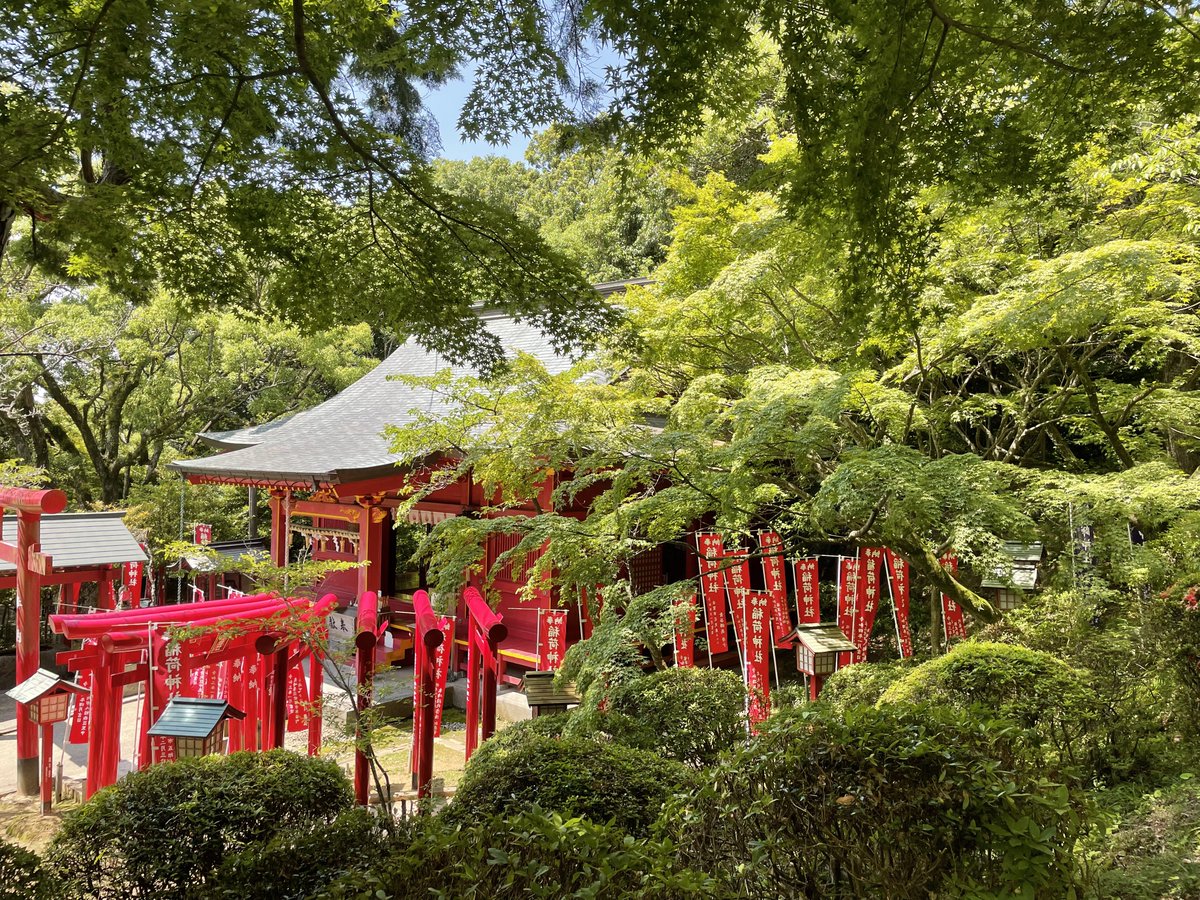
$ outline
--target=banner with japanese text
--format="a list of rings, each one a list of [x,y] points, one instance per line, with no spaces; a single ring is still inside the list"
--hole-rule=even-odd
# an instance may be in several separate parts
[[[912,639],[909,621],[910,594],[908,563],[888,548],[885,552],[885,558],[890,580],[891,596],[899,650],[901,658],[910,658],[913,654]]]
[[[90,729],[91,701],[91,689],[93,685],[93,670],[89,668],[80,671],[77,678],[79,685],[89,690],[87,692],[74,694],[71,723],[67,742],[74,744],[88,744]],[[84,651],[93,650],[97,644],[97,638],[84,638],[81,646]]]
[[[184,684],[188,683],[190,676],[185,670],[181,644],[177,641],[171,641],[168,636],[157,630],[151,630],[150,635],[150,654],[152,674],[151,685],[152,696],[151,709],[151,725],[161,716],[171,698],[181,696]],[[175,739],[168,737],[152,737],[152,762],[175,761]]]
[[[858,559],[842,558],[839,562],[838,598],[837,625],[851,642],[855,642],[854,638],[858,601],[859,578],[858,573]],[[839,654],[839,668],[852,663],[852,653],[847,651]]]
[[[724,554],[722,536],[715,533],[697,533],[699,570],[704,604],[707,639],[710,653],[723,653],[728,651],[728,626],[726,610],[725,588],[721,571],[721,561]]]
[[[441,735],[442,722],[451,652],[454,636],[453,620],[445,617],[439,617],[438,626],[444,638],[435,651],[434,664],[434,685],[433,698],[434,720],[434,731],[435,737]]]
[[[695,634],[696,612],[696,598],[693,594],[685,602],[675,609],[676,618],[674,632],[674,659],[676,667],[685,668],[695,667]]]
[[[289,668],[286,687],[286,698],[287,731],[292,732],[307,730],[312,712],[309,701],[308,681],[303,666],[303,656],[298,654],[299,644],[293,644],[288,654],[298,656]],[[317,664],[310,653],[307,657],[312,665]]]
[[[795,560],[794,567],[796,590],[797,611],[800,624],[815,624],[820,622],[818,561],[815,557]]]
[[[744,646],[746,687],[749,695],[749,716],[752,727],[763,721],[770,715],[769,690],[769,660],[771,639],[769,629],[771,598],[765,593],[747,592],[746,602],[747,622],[746,641]]]
[[[122,583],[124,600],[132,605],[137,606],[141,598],[144,567],[143,562],[139,561],[122,563]]]
[[[782,542],[778,534],[772,531],[761,531],[758,536],[763,555],[764,583],[766,591],[770,598],[770,609],[773,635],[776,646],[790,648],[792,644],[784,639],[793,630],[787,600],[787,589],[782,550]]]
[[[856,612],[854,644],[858,647],[853,656],[854,662],[867,662],[869,643],[879,605],[881,590],[880,571],[884,553],[883,548],[861,548],[859,559],[859,578],[858,601]]]
[[[212,524],[196,524],[194,527],[194,543],[198,545],[206,546],[212,543]]]
[[[539,639],[538,654],[540,671],[556,671],[561,665],[566,646],[566,635],[567,613],[566,609],[543,609],[538,611],[539,621]]]
[[[726,548],[723,556],[724,576],[736,638],[743,654],[745,654],[746,630],[748,611],[746,604],[750,589],[749,563],[746,552],[738,548],[731,549]]]
[[[953,639],[962,639],[966,637],[965,623],[962,608],[946,594],[941,594],[944,631],[947,642]],[[957,573],[958,563],[956,555],[951,552],[943,555],[940,560],[942,567],[953,573]]]

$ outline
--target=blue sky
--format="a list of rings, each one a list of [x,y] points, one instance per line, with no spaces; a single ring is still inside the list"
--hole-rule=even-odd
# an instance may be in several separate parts
[[[450,83],[435,91],[427,92],[423,98],[425,106],[435,117],[439,127],[443,148],[441,156],[448,159],[466,160],[475,156],[498,155],[521,161],[529,139],[521,134],[513,135],[508,144],[503,146],[493,146],[483,142],[470,142],[462,140],[456,124],[459,113],[471,86],[469,80],[464,78]]]

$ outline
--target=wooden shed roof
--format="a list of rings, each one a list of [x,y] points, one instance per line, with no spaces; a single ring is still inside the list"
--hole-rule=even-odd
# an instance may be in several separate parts
[[[123,522],[124,511],[66,513],[43,515],[41,519],[41,550],[51,557],[56,571],[147,560],[146,554]],[[16,533],[16,516],[5,516],[3,525],[5,540],[12,540]],[[15,565],[0,560],[0,575],[15,573]]]

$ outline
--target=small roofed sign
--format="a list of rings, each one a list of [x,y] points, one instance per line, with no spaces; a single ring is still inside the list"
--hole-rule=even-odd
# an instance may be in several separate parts
[[[194,525],[194,543],[201,546],[206,546],[212,543],[212,525],[202,523]]]

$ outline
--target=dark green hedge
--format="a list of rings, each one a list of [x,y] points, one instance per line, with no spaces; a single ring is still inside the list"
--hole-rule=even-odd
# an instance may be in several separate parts
[[[266,753],[237,753],[156,765],[122,779],[67,815],[48,852],[48,865],[61,881],[63,896],[103,900],[136,897],[198,898],[211,896],[217,873],[227,858],[254,843],[265,843],[286,829],[329,823],[352,804],[352,789],[336,763],[279,750]]]

